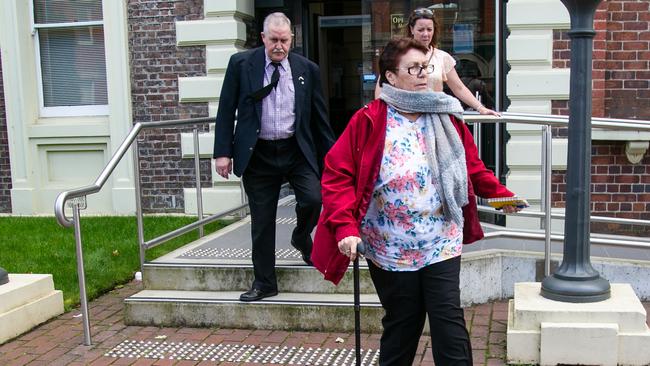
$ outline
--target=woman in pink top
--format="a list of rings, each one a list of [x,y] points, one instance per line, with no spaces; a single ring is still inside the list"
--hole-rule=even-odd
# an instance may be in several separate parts
[[[439,24],[436,19],[432,10],[425,8],[418,8],[411,13],[405,30],[406,36],[415,40],[428,48],[427,58],[434,67],[433,73],[429,74],[428,81],[428,85],[430,89],[436,92],[443,92],[443,82],[447,84],[455,96],[463,102],[481,114],[488,115],[500,116],[498,113],[486,107],[478,100],[474,96],[471,92],[464,84],[459,77],[455,69],[456,62],[453,57],[443,50],[436,48],[439,34]],[[378,82],[375,91],[375,98],[378,98],[381,92],[381,88]]]

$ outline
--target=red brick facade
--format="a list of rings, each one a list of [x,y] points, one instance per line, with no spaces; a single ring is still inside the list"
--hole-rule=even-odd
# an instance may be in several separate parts
[[[0,58],[0,213],[7,213],[11,212],[11,201],[10,190],[12,186],[9,153],[9,149],[5,106],[2,67]]]
[[[650,2],[646,0],[640,1],[624,1],[610,0],[601,4],[596,14],[594,25],[597,34],[594,38],[592,100],[594,117],[650,119]],[[625,142],[615,141],[594,141],[592,151],[592,210],[594,215],[644,219],[650,219],[650,158],[648,152],[639,164],[630,164],[625,154]],[[564,68],[570,66],[570,43],[566,31],[555,31],[553,67]],[[553,206],[563,208],[565,201],[565,171],[555,171],[553,178]],[[593,224],[594,230],[640,231],[639,227],[624,227],[616,225]],[[552,113],[557,114],[569,114],[568,101],[552,101]],[[554,137],[567,137],[566,129],[554,129]]]
[[[646,154],[640,164],[630,164],[624,152],[625,143],[614,143],[607,141],[594,142],[592,146],[591,205],[593,215],[635,219],[650,220],[650,155]],[[592,223],[593,231],[605,233],[632,233],[650,235],[650,228],[646,227],[627,225]],[[554,207],[565,207],[566,192],[565,171],[555,171],[552,180],[552,199]]]
[[[128,0],[129,47],[131,64],[131,84],[133,115],[134,122],[143,122],[204,117],[208,116],[208,103],[179,103],[178,84],[178,77],[204,76],[206,72],[205,46],[177,47],[175,22],[203,19],[203,0]],[[148,211],[163,211],[167,212],[184,211],[183,188],[194,187],[194,164],[192,159],[181,159],[180,135],[178,130],[152,130],[141,135],[139,147],[143,204],[143,208]],[[210,181],[210,161],[204,158],[201,165],[201,180],[207,185]]]

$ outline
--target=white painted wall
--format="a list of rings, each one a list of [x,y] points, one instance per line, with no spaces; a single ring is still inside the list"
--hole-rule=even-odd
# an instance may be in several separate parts
[[[17,214],[52,214],[55,196],[61,191],[91,184],[129,131],[131,124],[131,102],[129,73],[126,0],[104,1],[103,6],[108,92],[109,114],[104,116],[90,116],[46,118],[39,114],[39,83],[37,79],[37,64],[35,39],[32,34],[29,0],[2,0],[0,4],[0,42],[5,92],[5,100],[12,179],[12,213]],[[127,156],[115,170],[101,192],[88,198],[88,213],[134,213],[134,189],[132,167],[132,159]]]
[[[507,92],[512,104],[507,111],[528,113],[551,114],[551,100],[569,99],[569,69],[552,69],[553,52],[552,47],[554,29],[567,29],[571,26],[567,10],[559,0],[512,0],[508,3],[507,16],[507,24],[511,32],[507,42],[507,58],[512,68],[507,77]],[[516,193],[527,198],[533,207],[539,207],[541,195],[541,127],[526,125],[508,124],[507,128],[512,137],[506,148],[506,155],[510,173],[507,179],[507,186]],[[554,140],[553,145],[553,169],[564,169],[566,165],[566,140]],[[539,220],[509,217],[507,226],[518,227],[539,227]]]

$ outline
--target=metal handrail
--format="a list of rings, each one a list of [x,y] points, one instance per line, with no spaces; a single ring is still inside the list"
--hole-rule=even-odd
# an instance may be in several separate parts
[[[112,173],[133,143],[136,141],[137,137],[141,130],[166,127],[176,127],[187,126],[206,123],[215,123],[214,117],[204,117],[206,118],[185,119],[164,121],[148,122],[139,122],[135,124],[120,146],[118,148],[93,184],[61,192],[56,199],[54,209],[56,219],[61,226],[68,227],[72,227],[74,223],[65,216],[65,205],[68,200],[96,193],[103,187]]]
[[[564,214],[552,214],[551,209],[551,197],[550,193],[552,168],[552,141],[551,126],[569,127],[569,116],[502,112],[500,117],[479,115],[478,113],[469,113],[464,117],[467,122],[476,124],[487,123],[492,123],[498,126],[502,123],[512,123],[542,125],[542,144],[541,161],[543,178],[540,212],[519,212],[518,216],[536,216],[542,219],[541,223],[545,234],[534,234],[536,238],[541,238],[545,239],[544,254],[544,270],[545,276],[550,276],[551,239],[559,237],[551,233],[551,218],[565,218]],[[625,119],[591,118],[591,127],[596,128],[640,131],[650,132],[650,121]],[[608,223],[620,223],[650,226],[650,221],[644,220],[592,216],[589,220]],[[634,241],[609,239],[605,242],[610,244],[638,246]],[[503,213],[481,205],[478,211],[502,214]],[[596,243],[605,239],[592,238],[591,242]],[[491,236],[503,235],[509,231],[500,231],[501,234],[491,234]],[[642,243],[641,247],[650,248],[650,244]],[[498,144],[495,148],[495,155],[500,150]],[[530,234],[520,234],[520,238]],[[474,130],[480,131],[480,127]]]
[[[177,237],[198,228],[200,237],[203,235],[203,226],[218,219],[242,210],[247,206],[242,187],[242,205],[205,217],[203,215],[199,167],[198,131],[195,127],[193,135],[195,167],[197,175],[197,212],[199,220],[148,241],[144,240],[141,200],[139,189],[139,160],[137,138],[142,130],[157,128],[189,126],[215,122],[213,117],[199,118],[149,122],[139,122],[134,125],[93,184],[61,192],[56,199],[54,209],[57,222],[64,227],[74,227],[77,250],[77,264],[80,283],[80,296],[84,325],[84,344],[91,345],[88,309],[86,296],[81,239],[81,231],[79,223],[80,207],[85,205],[86,196],[99,192],[129,149],[134,148],[133,156],[134,166],[134,182],[136,189],[136,214],[138,221],[138,237],[141,267],[144,262],[145,250]],[[568,126],[569,120],[568,116],[559,116],[503,112],[501,117],[484,116],[469,112],[465,116],[465,120],[470,123],[515,123],[545,125],[544,141],[544,173],[551,174],[551,136],[549,126]],[[486,237],[504,236],[542,238],[546,239],[545,262],[545,271],[547,276],[550,268],[550,240],[560,240],[562,236],[550,233],[550,218],[564,218],[563,214],[551,212],[549,195],[550,184],[546,182],[542,196],[546,201],[542,212],[534,212],[527,210],[514,214],[524,217],[537,217],[545,219],[545,232],[541,233],[506,230],[488,233]],[[650,122],[646,121],[597,118],[592,118],[592,127],[597,128],[650,131]],[[650,241],[621,240],[594,235],[591,243],[602,243],[650,248]],[[593,216],[592,221],[650,225],[650,221]],[[67,203],[72,203],[73,219],[66,218],[65,209]],[[501,213],[491,208],[480,206],[479,210],[483,212]]]
[[[133,147],[134,177],[136,204],[137,230],[141,269],[144,263],[146,249],[162,243],[197,228],[199,229],[199,236],[203,237],[203,226],[224,216],[229,213],[241,210],[248,205],[243,204],[239,207],[204,218],[202,206],[199,162],[198,129],[194,126],[194,156],[196,173],[197,201],[197,212],[200,220],[166,234],[155,238],[147,243],[144,242],[144,234],[141,202],[138,146],[137,137],[142,130],[157,128],[189,126],[208,123],[214,123],[214,118],[207,117],[202,118],[149,122],[141,122],[134,125],[93,184],[86,186],[62,192],[56,197],[54,210],[56,219],[62,227],[74,227],[75,237],[77,266],[84,335],[84,345],[92,345],[85,280],[80,222],[80,209],[86,207],[86,196],[99,192],[129,149]],[[65,214],[65,208],[67,202],[71,203],[73,214],[73,220],[68,219]]]
[[[569,117],[560,115],[548,115],[521,113],[501,112],[501,118],[489,115],[481,115],[475,112],[469,112],[464,115],[465,121],[469,123],[513,123],[539,125],[549,125],[555,127],[568,127],[569,121]],[[596,128],[624,130],[633,130],[650,132],[650,121],[626,119],[596,118],[592,118],[591,127]]]
[[[634,219],[600,216],[590,216],[590,222],[612,223],[636,225],[646,226],[650,226],[650,220]],[[516,216],[536,218],[544,218],[545,213],[540,211],[527,210],[523,210],[516,213]],[[493,214],[506,214],[501,211],[495,209],[489,206],[482,205],[478,205],[478,211]],[[556,219],[565,219],[565,213],[556,212],[550,214],[550,217]]]
[[[149,249],[167,241],[173,239],[198,228],[202,228],[203,226],[220,218],[228,216],[245,209],[248,205],[247,203],[228,209],[201,219],[174,230],[166,234],[164,234],[143,243],[144,249]]]
[[[633,240],[623,240],[610,238],[603,234],[592,234],[590,241],[592,244],[620,246],[650,249],[650,241],[646,241],[641,239]],[[496,237],[507,237],[525,239],[545,239],[545,232],[537,232],[532,230],[524,231],[515,231],[508,229],[510,230],[500,230],[488,232],[483,235],[485,239]],[[564,239],[564,235],[559,233],[552,233],[550,236],[553,241],[561,241]]]

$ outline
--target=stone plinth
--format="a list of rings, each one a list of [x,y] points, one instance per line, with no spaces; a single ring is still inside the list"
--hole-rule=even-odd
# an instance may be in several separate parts
[[[0,344],[29,330],[35,326],[63,313],[64,309],[62,292],[54,289],[52,276],[48,274],[9,274],[9,283],[0,286],[0,328]]]
[[[542,365],[571,364],[607,365],[650,365],[650,331],[646,323],[646,311],[630,285],[626,284],[611,284],[611,298],[604,301],[592,303],[565,303],[544,298],[540,295],[541,283],[515,283],[514,299],[509,302],[507,338],[507,360],[512,363],[533,363]]]

